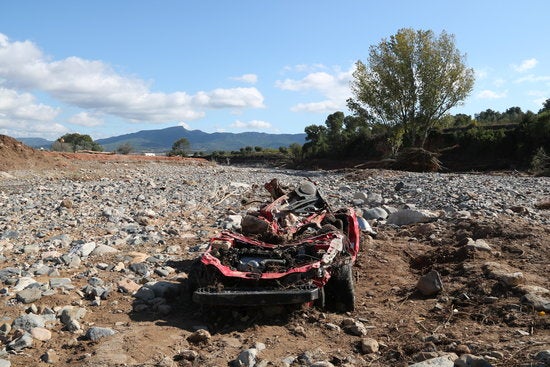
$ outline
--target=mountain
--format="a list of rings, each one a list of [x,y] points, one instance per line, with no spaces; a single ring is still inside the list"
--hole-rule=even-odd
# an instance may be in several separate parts
[[[53,143],[54,142],[42,138],[17,138],[15,139],[30,147],[35,148],[41,148],[48,149],[48,151]]]
[[[190,143],[192,151],[234,151],[246,146],[268,148],[276,148],[296,143],[301,145],[305,143],[306,134],[273,134],[253,132],[235,133],[208,133],[198,130],[188,130],[180,126],[176,126],[163,129],[153,130],[145,130],[134,133],[96,140],[96,142],[104,147],[105,151],[114,151],[121,145],[126,143],[131,144],[136,151],[163,152],[170,150],[174,142],[182,138],[186,138]]]

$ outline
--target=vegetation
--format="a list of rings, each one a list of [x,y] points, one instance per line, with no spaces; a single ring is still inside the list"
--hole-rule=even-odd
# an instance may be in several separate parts
[[[134,151],[134,147],[129,143],[124,143],[120,145],[119,145],[116,151],[119,154],[127,155]]]
[[[188,152],[190,148],[190,144],[188,140],[185,138],[181,138],[179,139],[173,143],[172,148],[168,153],[167,155],[170,156],[179,156],[186,157]]]
[[[407,146],[418,146],[423,147],[431,130],[441,123],[443,116],[453,107],[462,102],[473,89],[474,81],[473,69],[467,68],[464,61],[465,56],[461,55],[455,46],[454,36],[443,32],[437,37],[430,31],[407,29],[401,29],[396,34],[374,46],[370,47],[367,63],[357,62],[351,85],[356,101],[374,121],[393,128],[391,136],[395,152],[403,143]]]
[[[52,150],[55,151],[74,152],[82,150],[87,150],[96,151],[100,152],[103,151],[103,147],[97,143],[88,135],[84,135],[76,133],[69,133],[71,134],[66,134],[56,140],[52,145]]]

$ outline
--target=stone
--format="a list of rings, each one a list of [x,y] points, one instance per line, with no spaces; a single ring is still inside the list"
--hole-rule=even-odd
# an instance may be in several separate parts
[[[0,367],[11,367],[11,362],[8,360],[1,358],[0,359]]]
[[[381,207],[376,207],[369,209],[363,210],[363,217],[368,220],[372,220],[376,219],[377,220],[382,219],[382,220],[387,218],[388,216],[388,212]]]
[[[417,289],[425,296],[431,296],[436,294],[440,292],[443,288],[442,281],[440,276],[438,272],[433,270],[420,278],[416,286]]]
[[[400,226],[417,223],[429,222],[437,219],[439,215],[437,213],[425,210],[407,209],[402,209],[397,212],[390,214],[387,219],[387,223],[395,225]]]
[[[13,351],[18,352],[26,348],[28,348],[32,347],[33,343],[33,339],[31,335],[30,334],[25,332],[23,335],[17,338],[12,341],[7,345],[7,349]]]
[[[48,349],[40,358],[43,362],[50,364],[55,364],[59,363],[60,359],[56,351],[52,349]]]
[[[111,246],[103,244],[101,244],[96,246],[90,254],[90,255],[95,256],[101,256],[106,254],[110,254],[119,252],[119,250]]]
[[[454,366],[457,367],[492,367],[492,365],[487,361],[481,357],[469,354],[462,354],[456,361],[455,359]]]
[[[490,277],[494,278],[498,280],[502,283],[506,285],[511,287],[515,287],[521,284],[525,283],[525,278],[522,272],[516,271],[512,268],[502,264],[494,262],[486,262],[483,266],[484,272]]]
[[[121,279],[123,280],[118,281],[117,286],[118,290],[124,293],[135,294],[141,287],[141,286],[132,280],[128,278]]]
[[[45,328],[39,327],[35,327],[30,330],[30,333],[33,338],[37,340],[43,341],[47,341],[51,339],[52,335],[51,331]]]
[[[30,287],[21,291],[16,294],[16,299],[21,302],[25,304],[33,303],[41,298],[42,298],[42,292],[40,288],[34,287]]]
[[[107,337],[114,335],[116,331],[110,328],[100,327],[92,327],[87,330],[87,331],[85,335],[85,338],[94,342]]]
[[[232,364],[233,366],[246,367],[254,367],[256,363],[256,357],[259,351],[255,348],[251,348],[249,349],[243,350],[239,355],[236,360],[234,360]]]
[[[379,349],[379,344],[375,339],[369,338],[362,338],[360,346],[362,354],[368,354],[377,353]]]
[[[535,310],[538,311],[550,312],[550,298],[546,297],[533,293],[529,293],[527,294],[526,294],[521,297],[521,301],[522,303],[526,303],[532,305]]]
[[[44,327],[45,323],[44,319],[40,316],[35,314],[28,314],[15,318],[11,325],[12,329],[21,329],[29,332],[32,328],[39,327]]]
[[[194,344],[198,344],[207,343],[211,339],[211,335],[207,330],[203,329],[199,329],[193,333],[188,336],[187,339],[188,342]]]
[[[485,240],[481,239],[478,239],[474,241],[472,238],[468,238],[465,247],[469,249],[480,251],[484,251],[489,252],[493,249],[491,247]]]
[[[455,353],[450,353],[445,355],[425,360],[421,362],[415,363],[408,366],[409,367],[453,367],[455,366],[454,362],[459,358]]]

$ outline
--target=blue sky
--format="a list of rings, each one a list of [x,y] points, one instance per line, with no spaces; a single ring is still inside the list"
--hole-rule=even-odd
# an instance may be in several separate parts
[[[356,60],[366,61],[369,47],[394,34],[401,28],[429,29],[438,34],[443,30],[456,36],[456,47],[466,55],[466,64],[477,72],[475,88],[464,104],[453,109],[452,113],[476,114],[489,108],[501,112],[516,106],[536,113],[550,96],[550,49],[548,45],[550,4],[547,0],[510,1],[506,0],[446,1],[436,0],[396,1],[325,0],[145,1],[141,0],[97,1],[60,1],[1,0],[0,5],[0,133],[16,137],[39,137],[54,139],[68,132],[88,134],[97,139],[139,131],[180,125],[209,132],[260,131],[274,133],[301,133],[309,124],[323,124],[329,113],[346,110],[345,102],[351,95],[349,84]]]

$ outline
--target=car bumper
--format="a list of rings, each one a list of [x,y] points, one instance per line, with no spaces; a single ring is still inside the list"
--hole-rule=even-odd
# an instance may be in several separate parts
[[[314,301],[320,297],[321,293],[320,289],[313,285],[294,288],[272,290],[262,289],[234,289],[214,290],[206,288],[200,288],[193,293],[193,301],[199,304],[210,305],[247,306],[280,305],[287,304],[300,304]]]

